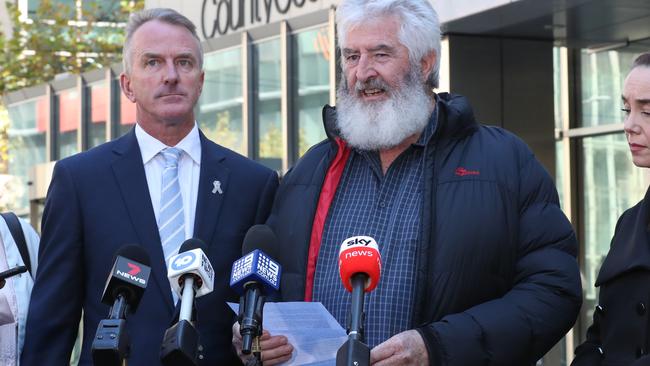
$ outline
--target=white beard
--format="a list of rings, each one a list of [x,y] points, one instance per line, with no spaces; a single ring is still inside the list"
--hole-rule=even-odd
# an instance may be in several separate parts
[[[421,133],[426,126],[433,108],[431,96],[426,93],[424,85],[416,81],[420,79],[416,70],[412,67],[411,72],[404,77],[403,82],[398,88],[392,88],[381,79],[371,79],[365,83],[357,82],[354,91],[349,91],[344,77],[337,91],[337,123],[341,136],[351,147],[368,151],[378,151],[392,148],[397,146],[407,138],[417,133]],[[383,88],[390,98],[386,100],[374,102],[365,102],[357,96],[357,92],[366,88]]]

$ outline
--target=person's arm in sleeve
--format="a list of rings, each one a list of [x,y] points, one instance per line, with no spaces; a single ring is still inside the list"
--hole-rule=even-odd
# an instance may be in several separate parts
[[[19,321],[18,326],[17,345],[18,355],[20,356],[23,348],[27,315],[33,283],[33,277],[35,277],[38,266],[39,237],[34,229],[26,220],[20,219],[21,226],[25,239],[31,267],[31,274],[25,274],[26,278],[21,283],[21,288],[19,291],[15,286],[16,294],[16,299],[18,311],[18,317]]]
[[[268,175],[266,180],[261,190],[257,209],[255,221],[258,225],[264,223],[267,219],[271,210],[272,205],[279,182],[278,176],[276,172],[272,171]]]
[[[475,365],[482,364],[515,365],[532,364],[554,345],[574,324],[582,302],[579,269],[576,259],[577,240],[571,225],[559,207],[557,192],[550,177],[526,147],[521,147],[519,170],[519,247],[512,288],[501,298],[482,303],[463,312],[449,315],[438,321],[418,329],[428,350],[430,365]]]
[[[600,365],[603,355],[603,351],[601,347],[599,315],[597,311],[594,311],[593,318],[593,324],[588,328],[586,340],[575,349],[575,357],[570,366],[596,366]]]
[[[21,365],[25,366],[51,364],[63,365],[69,363],[70,355],[77,333],[84,295],[84,269],[82,239],[82,218],[79,199],[75,189],[75,182],[67,166],[60,162],[56,164],[47,197],[43,216],[42,237],[38,257],[39,261],[27,319],[24,348],[21,357]]]

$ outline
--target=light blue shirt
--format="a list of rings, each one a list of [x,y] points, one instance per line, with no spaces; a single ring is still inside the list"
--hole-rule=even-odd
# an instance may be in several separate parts
[[[11,281],[14,290],[16,301],[16,310],[17,314],[15,314],[17,329],[17,340],[16,344],[18,353],[17,360],[19,360],[24,341],[26,321],[30,297],[34,282],[30,274],[27,272],[8,278],[7,282]],[[6,258],[6,263],[1,267],[11,268],[24,265],[23,259],[4,219],[0,216],[0,245],[3,245]],[[39,237],[35,230],[25,221],[21,219],[21,224],[28,249],[31,265],[32,273],[35,275],[38,263],[38,257]],[[1,291],[0,296],[6,296]]]
[[[201,144],[198,127],[196,123],[193,128],[175,147],[183,151],[179,159],[178,166],[179,183],[184,207],[185,239],[193,237],[193,233],[198,192],[201,158]],[[165,164],[163,156],[159,154],[161,150],[168,147],[142,129],[139,125],[135,125],[135,132],[143,160],[146,178],[156,222],[158,223],[162,188],[162,176]]]

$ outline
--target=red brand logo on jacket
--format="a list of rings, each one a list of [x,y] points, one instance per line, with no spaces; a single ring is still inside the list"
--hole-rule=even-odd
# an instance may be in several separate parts
[[[477,170],[468,170],[462,167],[458,167],[455,171],[455,175],[460,176],[476,175],[480,175],[480,172]]]

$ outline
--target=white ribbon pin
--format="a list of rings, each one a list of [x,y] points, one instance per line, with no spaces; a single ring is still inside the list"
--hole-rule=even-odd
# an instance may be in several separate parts
[[[213,187],[212,194],[216,194],[218,192],[220,195],[223,194],[222,188],[221,187],[221,183],[219,180],[215,180],[214,182],[213,180]]]

